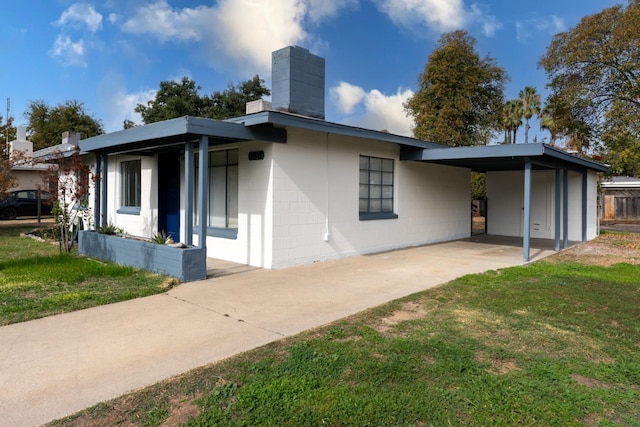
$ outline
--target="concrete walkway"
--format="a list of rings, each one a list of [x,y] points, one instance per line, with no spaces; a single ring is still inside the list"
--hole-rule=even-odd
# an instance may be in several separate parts
[[[479,242],[474,240],[452,242],[279,270],[259,269],[183,284],[168,293],[7,326],[0,328],[0,426],[30,426],[42,424],[183,372],[330,322],[391,300],[429,288],[466,274],[523,264],[521,246]],[[533,247],[532,259],[537,260],[554,252]]]

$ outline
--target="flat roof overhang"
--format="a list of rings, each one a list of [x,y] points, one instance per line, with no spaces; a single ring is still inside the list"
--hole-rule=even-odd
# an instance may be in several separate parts
[[[241,124],[210,119],[186,116],[178,118],[136,127],[107,134],[97,136],[80,141],[80,146],[82,153],[95,152],[101,153],[150,152],[171,148],[173,146],[180,146],[189,141],[199,141],[202,136],[210,137],[210,145],[255,140],[280,143],[286,143],[286,130],[267,126],[247,127]]]
[[[608,167],[600,163],[580,157],[542,143],[534,143],[530,144],[520,144],[441,148],[429,149],[403,149],[400,154],[400,160],[413,160],[459,167],[467,168],[477,172],[523,170],[526,162],[531,162],[532,169],[536,170],[545,169],[567,169],[579,171],[592,170],[599,172],[608,172]]]
[[[330,122],[320,119],[313,118],[280,111],[268,110],[226,120],[227,122],[236,123],[240,123],[248,127],[258,126],[268,124],[283,128],[290,127],[326,133],[391,143],[397,144],[404,149],[432,149],[447,148],[441,144],[420,140],[405,136],[348,125]]]

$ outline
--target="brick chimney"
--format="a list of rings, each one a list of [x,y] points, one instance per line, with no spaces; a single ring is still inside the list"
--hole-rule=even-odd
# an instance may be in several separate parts
[[[289,112],[315,118],[325,119],[325,59],[310,53],[307,49],[296,46],[289,46],[272,53],[272,109]]]

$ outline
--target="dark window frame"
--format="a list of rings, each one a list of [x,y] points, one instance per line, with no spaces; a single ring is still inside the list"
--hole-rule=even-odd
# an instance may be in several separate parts
[[[359,160],[359,220],[395,219],[399,216],[394,212],[395,204],[394,196],[395,188],[395,164],[394,159],[383,158],[379,157],[360,155]]]

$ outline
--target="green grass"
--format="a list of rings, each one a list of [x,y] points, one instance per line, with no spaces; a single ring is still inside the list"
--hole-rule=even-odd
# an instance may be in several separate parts
[[[640,426],[640,265],[618,264],[608,267],[553,261],[466,276],[442,286],[407,297],[289,339],[282,340],[95,407],[67,419],[55,425],[159,425],[174,413],[184,413],[179,420],[190,426],[426,426],[431,425],[516,426]]]
[[[51,244],[20,236],[20,232],[31,231],[33,227],[3,225],[0,229],[0,326],[47,316],[159,293],[166,290],[163,284],[167,278],[144,271],[89,259],[72,254],[61,254],[57,245]]]

